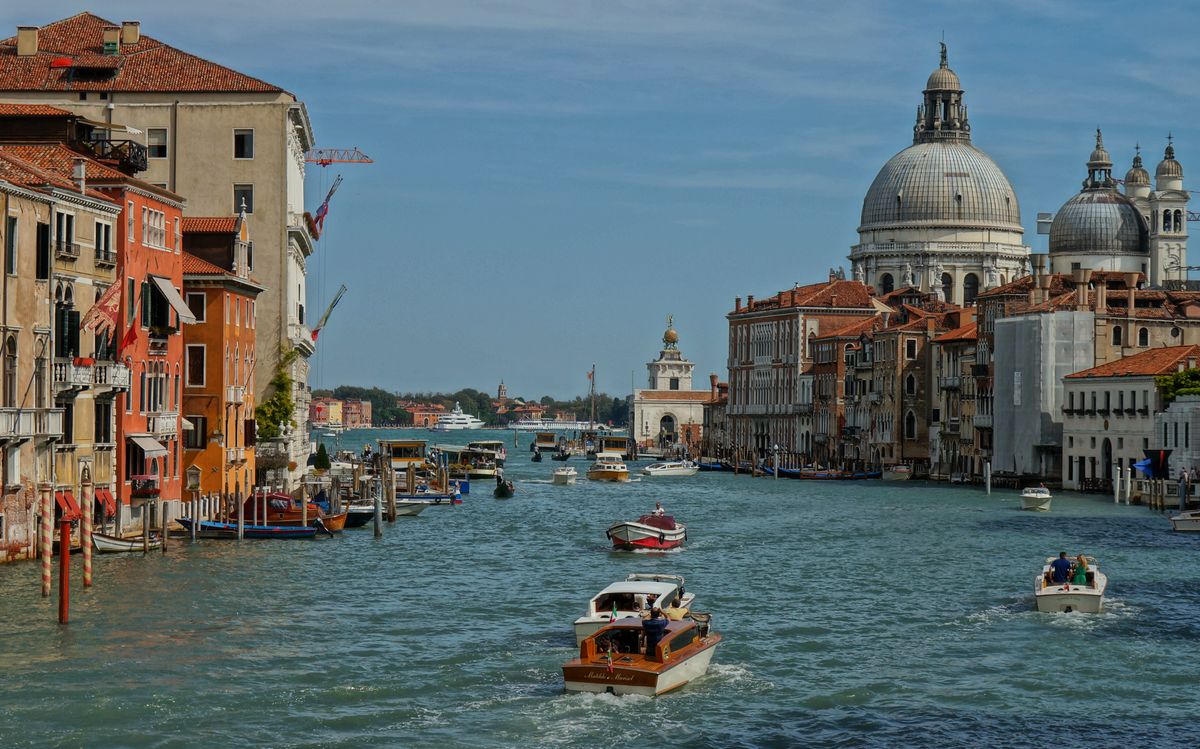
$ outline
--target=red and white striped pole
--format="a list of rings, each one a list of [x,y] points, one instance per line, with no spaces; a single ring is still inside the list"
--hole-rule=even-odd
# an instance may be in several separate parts
[[[85,464],[82,469],[80,491],[82,509],[81,528],[81,539],[83,563],[83,581],[85,588],[92,586],[93,580],[92,571],[93,537],[94,490],[88,466]]]
[[[53,500],[51,495],[52,489],[51,485],[44,483],[39,486],[40,512],[40,546],[42,582],[42,597],[49,597],[51,592],[53,526]]]
[[[71,521],[64,515],[59,524],[60,532],[59,550],[60,564],[59,591],[59,624],[68,624],[69,592],[71,528]]]

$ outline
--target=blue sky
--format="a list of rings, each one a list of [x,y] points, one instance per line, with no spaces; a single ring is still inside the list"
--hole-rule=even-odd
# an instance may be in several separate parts
[[[320,146],[361,147],[376,164],[345,168],[319,255],[310,262],[310,307],[319,311],[341,282],[351,289],[321,338],[313,385],[374,384],[397,390],[494,389],[502,377],[517,396],[574,395],[586,389],[584,374],[595,362],[599,388],[619,394],[642,384],[669,312],[700,377],[724,370],[727,313],[735,296],[763,296],[846,263],[864,194],[880,165],[911,142],[911,125],[943,33],[966,92],[975,143],[1000,163],[1019,194],[1027,242],[1044,252],[1045,239],[1033,233],[1036,212],[1055,210],[1078,189],[1098,125],[1122,175],[1139,141],[1152,172],[1171,130],[1186,174],[1200,169],[1200,107],[1189,86],[1200,54],[1182,30],[1196,27],[1200,11],[1187,2],[1136,3],[1021,0],[872,2],[476,0],[188,2],[129,2],[84,6],[50,0],[0,8],[0,24],[43,23],[86,9],[114,20],[140,18],[145,33],[288,88],[306,100]],[[309,205],[322,200],[319,175],[310,180]]]

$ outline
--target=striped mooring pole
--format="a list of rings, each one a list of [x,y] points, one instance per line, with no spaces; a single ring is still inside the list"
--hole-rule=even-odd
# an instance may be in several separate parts
[[[42,582],[42,597],[49,597],[51,593],[53,519],[52,488],[49,484],[44,483],[39,486],[40,502],[40,547]]]
[[[80,491],[82,508],[81,527],[81,534],[83,581],[85,588],[92,586],[93,523],[94,503],[94,487],[91,480],[89,468],[85,464],[82,471]]]

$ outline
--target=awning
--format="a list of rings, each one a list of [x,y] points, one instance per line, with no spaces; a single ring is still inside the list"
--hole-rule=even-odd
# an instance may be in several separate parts
[[[146,458],[151,458],[163,456],[167,454],[166,448],[160,443],[148,435],[130,435],[128,439],[142,449]]]
[[[180,422],[180,429],[189,431],[194,430],[194,424],[187,419],[181,417]]]
[[[148,276],[177,313],[181,323],[195,324],[196,320],[190,309],[184,300],[168,279],[153,275]]]
[[[140,135],[143,131],[134,127],[115,123],[108,123],[84,118],[80,118],[78,122],[100,129],[109,130],[115,132],[124,132],[136,135]]]
[[[62,511],[62,519],[67,520],[79,518],[82,514],[72,492],[68,491],[55,491],[55,498],[58,506]]]
[[[105,516],[112,516],[116,514],[116,504],[115,499],[108,489],[101,488],[95,490],[95,500],[101,503],[105,510]]]

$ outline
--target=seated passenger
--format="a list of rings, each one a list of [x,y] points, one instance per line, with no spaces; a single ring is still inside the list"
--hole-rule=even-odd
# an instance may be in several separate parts
[[[1070,578],[1071,567],[1072,565],[1065,551],[1060,552],[1060,557],[1051,563],[1052,579],[1055,584],[1064,584],[1068,582]]]
[[[1081,554],[1077,558],[1072,580],[1072,584],[1082,586],[1088,586],[1087,578],[1088,566],[1085,556]]]

